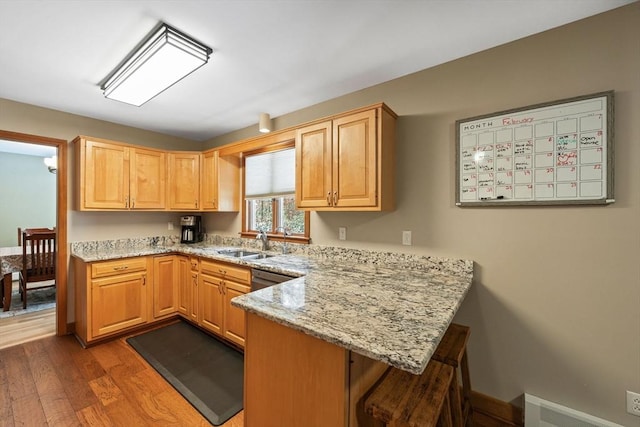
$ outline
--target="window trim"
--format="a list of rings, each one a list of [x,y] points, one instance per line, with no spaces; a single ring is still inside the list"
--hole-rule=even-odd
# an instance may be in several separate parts
[[[247,156],[288,149],[295,148],[295,139],[292,139],[266,145],[253,150],[247,151],[242,153],[242,190],[241,188],[242,205],[241,209],[242,213],[242,229],[239,236],[246,238],[254,238],[258,235],[257,231],[247,230],[247,201],[245,195],[245,187],[244,183],[245,171],[245,160]],[[286,237],[286,242],[303,243],[309,244],[311,240],[310,233],[310,210],[304,210],[305,218],[305,234],[293,234]],[[285,241],[284,232],[267,232],[268,239],[275,241]],[[276,222],[274,217],[274,224]]]

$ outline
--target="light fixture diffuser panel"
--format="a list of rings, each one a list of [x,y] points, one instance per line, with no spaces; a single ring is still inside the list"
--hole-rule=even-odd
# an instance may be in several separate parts
[[[170,32],[166,26],[160,36],[154,35],[115,73],[111,77],[104,86],[104,93],[105,97],[137,106],[142,105],[198,68],[207,63],[210,50],[199,43],[195,44],[183,36]]]
[[[202,61],[172,46],[167,44],[150,57],[122,82],[105,96],[110,98],[138,106],[143,104],[180,80],[204,64]]]

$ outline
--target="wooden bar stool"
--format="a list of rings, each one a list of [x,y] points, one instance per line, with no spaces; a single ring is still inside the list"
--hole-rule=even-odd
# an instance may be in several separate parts
[[[452,323],[448,328],[431,359],[435,360],[453,367],[456,371],[452,383],[453,392],[451,398],[453,425],[458,426],[473,425],[472,414],[470,376],[469,372],[466,347],[470,334],[470,328],[459,324]],[[458,377],[457,372],[459,368],[462,381],[462,395],[458,384]]]
[[[452,381],[455,376],[454,367],[431,359],[422,375],[414,375],[396,368],[390,368],[382,379],[372,390],[365,401],[365,412],[378,421],[389,427],[411,427],[452,426],[449,396],[452,391]]]

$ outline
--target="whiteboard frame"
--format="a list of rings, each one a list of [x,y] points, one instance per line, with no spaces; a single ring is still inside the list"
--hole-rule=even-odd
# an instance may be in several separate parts
[[[455,204],[460,207],[471,206],[511,206],[534,205],[606,205],[614,202],[614,90],[596,93],[526,106],[459,120],[455,121],[456,154],[455,159],[456,163],[455,172]],[[473,122],[483,119],[489,120],[496,119],[507,114],[520,113],[537,110],[552,106],[560,106],[576,102],[599,98],[604,99],[605,105],[602,111],[606,111],[606,123],[604,123],[606,137],[603,143],[606,158],[601,162],[606,165],[606,196],[590,199],[583,198],[579,199],[572,198],[548,200],[536,199],[528,200],[504,199],[476,200],[477,201],[461,200],[462,187],[461,172],[461,153],[462,149],[461,130],[466,123]]]

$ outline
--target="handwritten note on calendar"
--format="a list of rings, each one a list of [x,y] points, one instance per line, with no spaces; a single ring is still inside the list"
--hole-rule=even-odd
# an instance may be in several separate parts
[[[480,116],[456,121],[456,192],[456,202],[457,206],[531,204],[543,205],[562,204],[604,204],[613,202],[613,91],[609,91]]]

